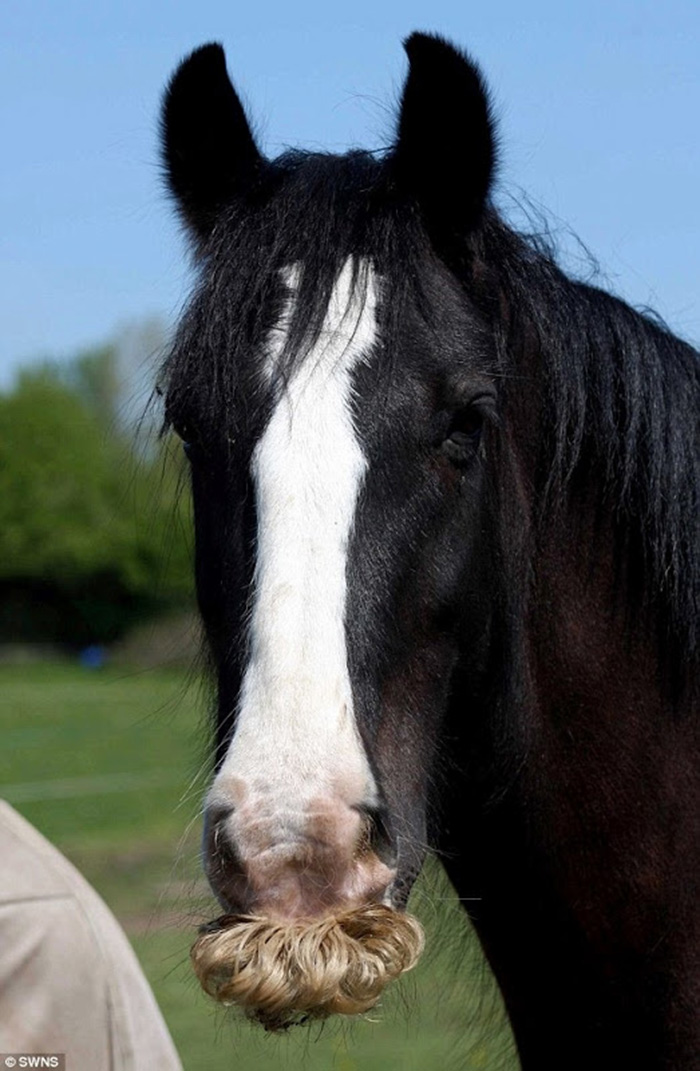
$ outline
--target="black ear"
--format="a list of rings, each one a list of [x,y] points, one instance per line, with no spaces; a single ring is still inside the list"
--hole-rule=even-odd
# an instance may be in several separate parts
[[[161,149],[168,185],[187,224],[198,238],[205,238],[209,233],[221,209],[248,191],[263,168],[264,160],[256,145],[244,110],[228,76],[223,48],[217,44],[208,44],[194,51],[175,71],[164,96],[161,117]]]
[[[479,221],[487,199],[495,166],[496,152],[494,129],[489,98],[479,70],[466,55],[438,36],[414,33],[404,43],[409,61],[409,70],[402,96],[397,138],[390,166],[395,189],[416,201],[431,239],[438,252],[450,256]]]

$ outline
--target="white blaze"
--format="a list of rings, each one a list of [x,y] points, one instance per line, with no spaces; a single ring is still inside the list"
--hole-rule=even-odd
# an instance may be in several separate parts
[[[235,735],[212,791],[211,800],[221,799],[232,782],[245,785],[248,804],[258,799],[266,815],[279,814],[282,828],[286,826],[284,813],[299,815],[310,801],[322,795],[341,796],[349,804],[376,802],[376,788],[354,717],[345,636],[347,550],[366,462],[352,423],[352,370],[369,355],[376,333],[376,284],[371,268],[363,263],[353,288],[353,264],[348,260],[337,278],[319,338],[298,363],[255,450],[251,466],[257,505],[257,557],[250,627],[249,661],[244,676]],[[299,275],[296,267],[289,270],[285,279],[291,290],[281,322],[270,335],[266,354],[267,370],[272,377],[287,336]]]

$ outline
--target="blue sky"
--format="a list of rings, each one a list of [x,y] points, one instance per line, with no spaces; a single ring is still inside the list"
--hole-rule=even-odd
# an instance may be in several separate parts
[[[340,150],[354,144],[375,148],[391,139],[393,110],[406,67],[400,39],[414,29],[437,30],[469,50],[482,66],[495,96],[503,149],[501,188],[504,199],[522,189],[551,212],[556,227],[568,225],[599,259],[607,285],[637,305],[651,304],[681,335],[700,342],[700,136],[700,7],[696,0],[560,2],[495,0],[473,4],[446,0],[356,0],[352,3],[264,0],[237,5],[218,0],[89,2],[80,0],[4,0],[0,17],[0,133],[4,149],[0,180],[0,387],[20,362],[47,355],[62,356],[109,338],[123,324],[155,313],[172,320],[186,295],[188,275],[184,246],[160,183],[156,137],[159,99],[165,81],[180,58],[199,43],[219,39],[226,46],[230,73],[248,103],[264,148],[272,155],[291,144]]]

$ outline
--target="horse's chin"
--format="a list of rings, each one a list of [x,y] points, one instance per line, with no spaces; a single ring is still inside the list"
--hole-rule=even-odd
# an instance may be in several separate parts
[[[388,984],[416,965],[425,943],[420,923],[413,916],[376,902],[316,919],[279,919],[249,915],[225,915],[202,929],[190,952],[194,968],[204,990],[220,1003],[239,1006],[247,1016],[272,1031],[284,1030],[293,1025],[338,1014],[355,1015],[371,1010]]]

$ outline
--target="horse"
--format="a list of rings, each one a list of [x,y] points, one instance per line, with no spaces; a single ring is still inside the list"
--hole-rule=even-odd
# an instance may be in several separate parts
[[[563,271],[546,241],[514,231],[493,203],[498,154],[492,104],[481,72],[469,56],[439,36],[415,33],[405,41],[408,63],[394,141],[380,152],[286,152],[272,161],[262,155],[217,44],[204,45],[181,63],[163,96],[161,143],[166,180],[193,250],[197,281],[162,370],[166,425],[181,438],[189,461],[194,512],[196,589],[217,693],[215,772],[205,803],[204,866],[226,915],[202,933],[192,953],[204,986],[221,999],[240,1003],[273,1029],[310,1016],[370,1007],[384,983],[416,962],[423,939],[405,904],[428,851],[437,855],[468,912],[504,999],[523,1070],[700,1067],[700,720],[698,716],[698,353],[654,317]]]

